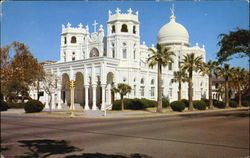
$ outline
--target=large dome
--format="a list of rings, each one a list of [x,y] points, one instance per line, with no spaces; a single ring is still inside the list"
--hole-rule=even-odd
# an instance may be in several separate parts
[[[175,21],[175,17],[172,13],[172,16],[170,18],[170,22],[162,27],[158,33],[158,43],[163,45],[180,44],[189,45],[189,35],[185,27],[180,24],[176,22]]]

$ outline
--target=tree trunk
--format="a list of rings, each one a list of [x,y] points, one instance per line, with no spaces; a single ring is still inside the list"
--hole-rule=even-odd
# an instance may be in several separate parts
[[[123,112],[124,108],[124,99],[122,94],[120,94],[121,100],[121,109]]]
[[[162,111],[162,83],[161,79],[162,81],[161,76],[161,72],[162,74],[161,68],[161,64],[158,63],[158,75],[157,73],[158,77],[158,81],[157,79],[158,85],[158,90],[157,103],[158,101],[157,108],[157,112],[161,113]]]
[[[241,101],[242,95],[239,83],[238,85],[238,107],[241,107],[242,105]]]
[[[189,74],[189,110],[192,111],[193,111],[193,104],[192,100],[193,94],[192,81],[192,71],[190,71]]]
[[[213,105],[212,94],[212,75],[209,75],[209,109],[213,109]]]
[[[39,83],[39,79],[37,82],[37,99],[38,101],[40,97],[39,92],[40,87]]]
[[[179,81],[179,85],[178,90],[179,88],[178,95],[178,99],[180,102],[181,98],[181,91],[182,85],[181,81]]]
[[[229,98],[228,85],[228,80],[225,80],[225,106],[228,107],[229,107]]]

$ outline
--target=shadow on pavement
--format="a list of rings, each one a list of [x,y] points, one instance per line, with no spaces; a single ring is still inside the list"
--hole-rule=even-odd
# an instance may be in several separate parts
[[[94,153],[84,153],[81,155],[72,155],[64,157],[66,158],[152,158],[152,157],[142,154],[137,153],[135,154],[131,154],[130,156],[126,156],[115,154],[110,154]]]
[[[180,116],[184,117],[191,117],[189,118],[194,117],[249,117],[249,112],[245,110],[236,110],[238,111],[234,111],[226,113],[210,113],[194,114],[184,114]]]
[[[69,145],[69,142],[68,142],[64,140],[55,140],[44,139],[40,140],[21,140],[17,142],[21,143],[20,147],[27,147],[29,151],[25,152],[24,155],[16,156],[19,158],[40,158],[40,157],[44,158],[48,157],[52,155],[60,154],[64,154],[73,152],[77,151],[81,151],[81,149]]]

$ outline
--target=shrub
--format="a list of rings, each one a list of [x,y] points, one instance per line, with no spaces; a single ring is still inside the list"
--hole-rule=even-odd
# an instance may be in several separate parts
[[[156,101],[143,98],[141,100],[144,105],[144,108],[155,107],[157,106],[157,102]]]
[[[24,109],[25,103],[16,103],[8,102],[10,103],[6,103],[8,104],[8,108],[22,109]]]
[[[243,100],[242,102],[242,106],[245,106],[246,107],[250,105],[249,100]]]
[[[220,108],[225,108],[225,103],[224,102],[215,100],[213,104],[214,104],[215,107]]]
[[[204,101],[200,100],[195,100],[194,102],[193,100],[193,105],[195,109],[200,110],[206,110],[206,103]]]
[[[30,100],[25,104],[24,109],[26,113],[41,112],[43,110],[44,106],[45,105],[40,102],[41,101],[35,100]]]
[[[205,106],[209,107],[209,99],[203,98],[201,98],[201,102],[202,101],[207,105]]]
[[[180,100],[184,103],[185,107],[189,107],[189,103],[187,99],[182,99]]]
[[[232,100],[229,101],[229,106],[234,108],[238,106],[237,105],[238,103],[236,101]]]
[[[130,103],[127,107],[127,109],[138,110],[144,109],[144,105],[141,99],[140,99],[134,98],[136,99],[132,99]]]
[[[174,101],[173,103],[172,101],[170,105],[173,111],[179,111],[180,112],[184,110],[185,108],[185,104],[181,101]]]
[[[128,98],[124,99],[124,105],[125,109],[140,110],[150,107],[156,107],[157,103],[156,101],[143,98],[141,99],[136,98],[134,99],[126,99]],[[114,104],[113,102],[112,110],[121,110],[121,100],[115,100]]]
[[[0,101],[0,111],[7,111],[8,109],[8,105],[5,101],[1,100]]]
[[[170,104],[168,99],[167,98],[163,98],[162,103],[163,108],[164,107],[168,107]]]
[[[112,107],[112,110],[121,110],[121,100],[115,100]],[[129,99],[125,98],[124,101],[124,107],[126,110],[128,106],[129,107],[131,104],[131,99]]]

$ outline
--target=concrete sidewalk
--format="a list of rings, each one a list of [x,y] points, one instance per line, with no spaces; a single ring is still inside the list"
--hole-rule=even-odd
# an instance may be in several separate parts
[[[82,118],[80,117],[89,118],[125,118],[142,117],[146,117],[165,116],[184,115],[191,114],[195,114],[206,113],[222,111],[230,111],[234,110],[247,109],[249,110],[249,107],[239,107],[241,108],[236,108],[218,109],[199,111],[200,110],[188,111],[180,112],[170,111],[161,113],[157,113],[152,111],[141,111],[143,110],[137,111],[132,111],[126,112],[128,111],[122,112],[117,111],[115,112],[107,112],[106,115],[103,111],[97,110],[96,111],[88,110],[89,111],[78,110],[74,112],[76,118]],[[50,112],[49,110],[45,110],[39,113],[28,113],[28,114],[22,109],[10,109],[7,111],[1,112],[1,114],[13,114],[30,116],[45,117],[70,117],[71,115],[71,111],[63,110],[58,110]]]

